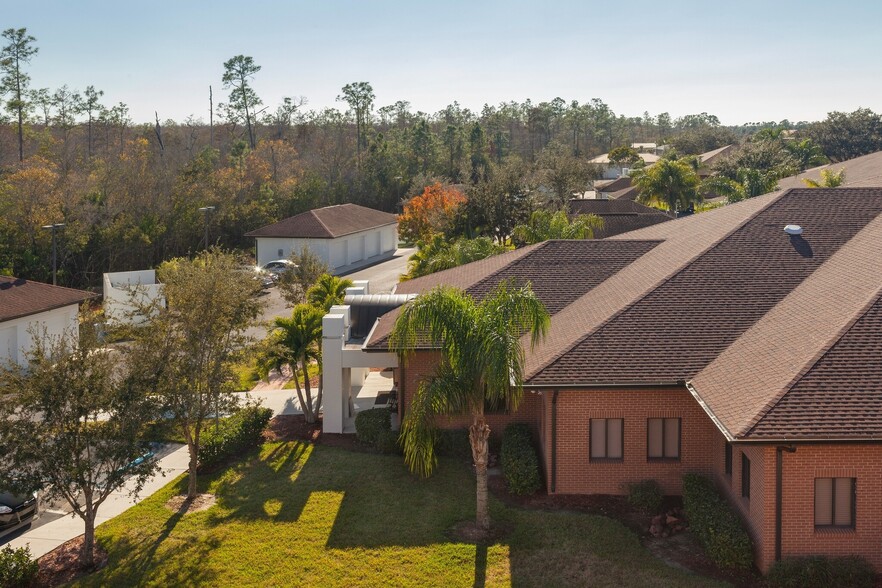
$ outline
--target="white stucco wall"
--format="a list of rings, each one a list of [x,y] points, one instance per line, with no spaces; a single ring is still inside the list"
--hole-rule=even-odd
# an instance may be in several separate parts
[[[146,317],[138,317],[138,309],[149,306],[162,297],[162,285],[156,283],[155,270],[142,270],[140,271],[105,273],[103,277],[103,290],[105,318],[110,323],[141,323]]]
[[[397,224],[355,233],[334,239],[302,239],[267,237],[256,237],[256,256],[258,265],[263,265],[272,260],[288,258],[292,252],[298,252],[307,247],[324,261],[334,273],[343,273],[389,258],[394,254],[398,243]]]
[[[33,335],[42,336],[44,327],[49,336],[58,337],[65,335],[75,337],[78,332],[78,304],[68,306],[0,323],[0,363],[12,362],[25,365],[27,352],[33,348]]]

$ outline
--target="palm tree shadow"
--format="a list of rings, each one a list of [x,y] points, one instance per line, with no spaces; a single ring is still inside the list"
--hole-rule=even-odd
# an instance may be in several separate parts
[[[474,588],[483,588],[486,583],[486,574],[488,550],[487,545],[481,543],[476,544],[474,571]]]

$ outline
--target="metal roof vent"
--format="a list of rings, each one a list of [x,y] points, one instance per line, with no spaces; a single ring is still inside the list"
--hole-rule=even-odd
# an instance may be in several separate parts
[[[802,235],[803,229],[801,226],[793,224],[789,224],[784,227],[784,232],[792,236],[797,236]]]

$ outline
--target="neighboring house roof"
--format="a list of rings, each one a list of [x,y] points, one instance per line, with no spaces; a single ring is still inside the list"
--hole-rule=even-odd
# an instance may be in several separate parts
[[[698,161],[701,166],[708,166],[713,164],[718,159],[726,155],[736,147],[730,144],[720,148],[703,153],[698,156]]]
[[[607,200],[574,199],[570,201],[570,214],[593,214],[603,218],[603,227],[594,230],[594,238],[601,239],[674,219],[669,215],[661,210],[643,205],[632,200],[625,199]]]
[[[636,201],[639,195],[639,190],[637,186],[632,186],[613,192],[609,194],[609,198],[613,200],[625,200]]]
[[[595,191],[607,193],[615,192],[627,188],[631,186],[631,178],[628,176],[622,176],[618,178],[610,180],[599,180],[595,181],[594,186]]]
[[[396,215],[353,204],[342,204],[313,210],[290,217],[247,233],[244,235],[250,237],[313,238],[322,239],[330,239],[397,223]]]
[[[648,165],[655,163],[662,157],[652,153],[639,153],[640,158]],[[600,164],[610,164],[608,153],[600,155],[589,160],[589,163]],[[623,167],[629,167],[627,164]]]
[[[7,276],[0,276],[0,322],[3,322],[75,304],[79,304],[86,300],[97,297],[93,293]]]
[[[507,276],[530,281],[553,315],[546,340],[526,355],[525,375],[528,385],[541,388],[642,385],[687,386],[729,439],[783,440],[798,439],[864,439],[882,436],[882,253],[882,188],[844,189],[790,189],[598,241],[547,242],[478,275],[466,266],[401,284],[416,293],[439,283],[468,283],[466,288],[478,297]],[[803,237],[789,237],[782,229],[789,223],[803,226]],[[372,337],[367,347],[384,347]]]

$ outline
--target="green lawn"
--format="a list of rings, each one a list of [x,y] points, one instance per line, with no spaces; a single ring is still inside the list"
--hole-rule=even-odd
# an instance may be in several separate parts
[[[445,533],[456,522],[472,518],[474,511],[474,483],[472,474],[460,463],[443,460],[435,477],[421,482],[407,473],[400,457],[360,453],[296,442],[267,444],[244,463],[202,480],[203,489],[218,494],[218,503],[208,511],[182,516],[165,509],[164,502],[186,487],[182,476],[160,492],[98,529],[98,539],[109,552],[109,565],[103,571],[80,581],[82,586],[197,585],[234,586],[604,586],[709,586],[711,581],[668,567],[645,550],[634,534],[612,519],[582,514],[520,510],[492,502],[493,516],[512,530],[504,539],[486,547],[456,542]]]

